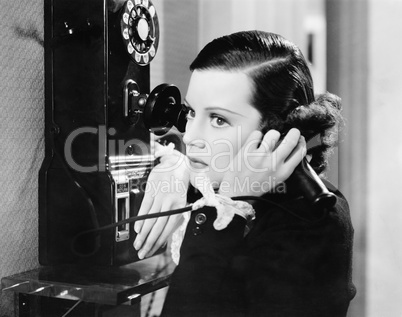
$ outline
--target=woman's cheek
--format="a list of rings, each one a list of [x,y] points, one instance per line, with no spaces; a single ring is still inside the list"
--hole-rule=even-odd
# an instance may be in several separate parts
[[[211,157],[210,166],[213,171],[217,173],[224,173],[233,168],[233,161],[235,156],[237,152],[237,148],[235,144],[233,144],[233,140],[219,140],[219,144],[216,144]]]

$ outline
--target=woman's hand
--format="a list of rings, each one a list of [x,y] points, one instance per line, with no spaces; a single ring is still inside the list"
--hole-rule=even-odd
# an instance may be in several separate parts
[[[138,215],[152,214],[179,208],[185,207],[189,182],[189,175],[185,156],[176,150],[172,150],[171,153],[160,156],[160,162],[151,172],[148,178],[144,197]],[[183,219],[182,213],[177,215],[167,216],[139,221],[135,222],[134,229],[138,234],[134,242],[134,248],[139,251],[137,256],[141,259],[152,255],[162,246],[166,243],[170,235],[181,223]],[[162,146],[156,143],[157,148],[156,152],[160,151]]]
[[[306,153],[306,143],[304,138],[298,129],[293,128],[287,134],[284,139],[280,141],[280,133],[275,130],[270,130],[264,135],[259,131],[255,131],[251,133],[246,142],[238,153],[234,160],[234,168],[225,174],[219,189],[220,194],[230,197],[247,195],[254,196],[260,196],[272,190],[278,185],[285,181],[292,173],[296,167],[302,160]]]

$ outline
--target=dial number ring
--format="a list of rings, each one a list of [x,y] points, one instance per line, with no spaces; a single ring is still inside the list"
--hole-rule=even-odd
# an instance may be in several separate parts
[[[155,9],[150,0],[128,0],[125,5],[122,13],[121,24],[121,32],[126,49],[134,62],[142,66],[148,65],[152,61],[156,54],[159,42],[159,23]]]

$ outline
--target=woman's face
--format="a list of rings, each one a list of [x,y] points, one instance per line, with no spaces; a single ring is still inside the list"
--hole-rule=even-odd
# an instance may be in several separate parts
[[[244,144],[251,132],[259,128],[261,115],[250,103],[253,88],[250,79],[243,73],[218,70],[195,70],[191,77],[185,102],[189,109],[187,125],[183,140],[186,146],[186,153],[190,161],[190,165],[192,184],[198,180],[194,179],[203,172],[207,175],[215,188],[218,188],[222,180],[224,173],[234,168],[233,163],[234,157]]]

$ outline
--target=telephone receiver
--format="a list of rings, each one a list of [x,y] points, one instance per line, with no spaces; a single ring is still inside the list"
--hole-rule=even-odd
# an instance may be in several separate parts
[[[181,103],[181,95],[179,90],[175,85],[165,83],[158,86],[149,94],[145,104],[143,115],[145,126],[160,135],[166,134],[173,125],[181,132],[185,131],[187,107]],[[337,198],[335,194],[329,191],[317,174],[309,164],[305,157],[300,164],[295,169],[288,181],[292,188],[296,188],[307,200],[314,208],[329,208],[335,205]]]

